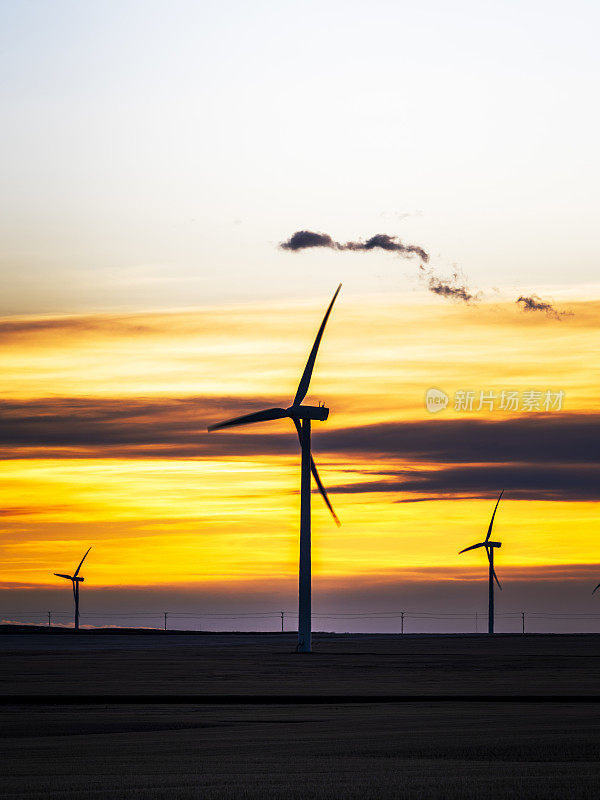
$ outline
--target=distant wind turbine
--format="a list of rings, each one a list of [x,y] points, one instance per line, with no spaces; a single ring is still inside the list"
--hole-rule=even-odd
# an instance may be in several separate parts
[[[594,589],[592,593],[593,595],[600,587],[600,582]]]
[[[496,503],[491,519],[486,537],[484,541],[461,550],[459,554],[478,548],[485,547],[489,563],[489,599],[488,622],[488,634],[494,634],[494,580],[497,584],[499,589],[503,589],[496,575],[494,568],[494,548],[501,548],[501,542],[490,541],[495,516],[499,503],[505,490],[502,490]]]
[[[92,547],[90,547],[86,552],[75,572],[73,576],[65,574],[53,573],[58,577],[64,578],[72,582],[73,593],[75,606],[75,613],[74,622],[75,630],[79,630],[79,583],[84,581],[84,577],[79,577],[79,572],[84,561]]]
[[[287,418],[291,418],[296,428],[301,448],[301,491],[299,585],[298,652],[311,652],[311,476],[311,471],[318,488],[336,524],[340,525],[319,475],[311,453],[311,420],[326,421],[330,410],[323,405],[315,406],[301,405],[308,391],[318,350],[325,327],[335,301],[341,289],[341,283],[335,292],[319,329],[291,407],[285,408],[271,408],[232,419],[209,426],[208,431],[260,422]]]

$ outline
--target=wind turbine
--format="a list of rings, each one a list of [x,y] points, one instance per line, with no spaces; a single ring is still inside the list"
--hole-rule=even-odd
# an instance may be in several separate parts
[[[311,472],[320,493],[338,527],[340,522],[334,511],[325,489],[320,479],[311,451],[311,420],[325,421],[328,417],[329,409],[323,405],[311,406],[302,404],[308,390],[318,350],[324,330],[333,306],[341,288],[341,283],[334,294],[319,329],[291,406],[286,409],[280,408],[271,408],[232,419],[209,426],[208,431],[272,420],[291,418],[296,428],[301,449],[301,496],[300,529],[298,638],[297,652],[311,652]]]
[[[53,574],[57,576],[72,581],[73,594],[75,605],[75,611],[74,624],[75,630],[79,630],[79,584],[84,581],[84,577],[79,577],[79,572],[84,561],[92,547],[90,547],[86,552],[82,559],[73,576],[65,574],[55,573]]]
[[[594,589],[592,593],[593,595],[600,587],[600,582]]]
[[[501,547],[501,543],[490,540],[495,516],[499,503],[505,490],[502,490],[499,496],[494,509],[485,540],[482,542],[475,544],[460,551],[459,554],[478,548],[485,547],[489,563],[489,599],[488,622],[488,634],[494,634],[494,580],[497,584],[499,589],[503,589],[496,575],[494,568],[494,549]]]

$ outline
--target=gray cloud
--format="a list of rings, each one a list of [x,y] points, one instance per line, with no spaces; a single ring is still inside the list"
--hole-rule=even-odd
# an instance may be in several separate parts
[[[428,264],[430,259],[429,255],[421,246],[405,244],[396,237],[388,234],[377,234],[364,241],[351,241],[344,243],[334,240],[329,234],[304,230],[296,231],[287,241],[280,244],[281,249],[296,251],[319,247],[342,251],[367,252],[377,249],[396,253],[406,258],[418,256],[422,262],[419,266],[421,278],[427,281],[427,288],[436,295],[470,304],[479,301],[480,295],[469,288],[465,277],[460,275],[457,270],[449,277],[443,277],[439,275],[432,269],[426,270],[423,264]]]
[[[391,252],[396,252],[406,257],[416,255],[420,257],[423,262],[427,263],[429,260],[429,255],[424,249],[419,246],[413,245],[405,245],[394,236],[390,236],[386,234],[376,234],[365,242],[348,242],[340,247],[340,249],[355,251],[369,251],[375,249],[381,249]]]
[[[264,426],[253,426],[233,432],[206,433],[206,426],[221,419],[274,405],[273,399],[257,398],[242,401],[231,397],[193,397],[184,399],[156,399],[152,400],[57,398],[27,401],[0,401],[0,444],[4,449],[40,447],[50,448],[99,447],[102,454],[114,447],[141,445],[148,446],[155,455],[170,457],[172,448],[193,455],[223,456],[249,452],[260,454],[293,453],[297,444],[295,430],[290,422],[288,435],[283,419],[280,432],[272,427],[266,433]],[[600,414],[533,413],[516,418],[496,420],[434,418],[414,421],[391,422],[337,429],[315,429],[315,442],[320,452],[335,454],[358,454],[443,463],[540,463],[600,463]]]
[[[322,247],[342,251],[370,251],[376,249],[397,253],[408,258],[416,255],[426,264],[429,260],[429,255],[422,247],[415,245],[407,245],[401,242],[398,237],[385,234],[377,234],[364,241],[352,241],[344,243],[336,241],[327,234],[304,230],[296,232],[287,240],[279,245],[282,249],[294,251],[318,247]]]
[[[431,273],[428,278],[428,289],[433,293],[447,298],[464,302],[468,304],[475,302],[479,299],[479,295],[472,292],[464,283],[460,283],[458,274],[456,272],[450,279],[443,279]]]
[[[571,315],[571,312],[558,311],[551,303],[543,301],[536,295],[531,295],[529,296],[521,296],[515,301],[517,304],[521,304],[521,308],[526,312],[537,311],[543,312],[548,316],[555,319],[560,319],[566,315]]]
[[[600,499],[600,415],[596,414],[538,414],[496,421],[471,419],[433,419],[385,423],[334,430],[315,430],[315,455],[322,465],[327,458],[356,458],[369,462],[372,467],[357,470],[360,479],[349,487],[340,486],[332,491],[347,492],[391,491],[406,494],[418,500],[425,496],[468,496],[491,497],[503,486],[517,497],[555,500]],[[206,425],[220,419],[271,405],[263,397],[241,403],[237,398],[193,398],[182,400],[125,400],[62,398],[26,402],[6,401],[0,402],[0,444],[5,459],[38,457],[41,450],[47,458],[217,458],[248,455],[298,456],[298,446],[294,428],[284,420],[276,427],[255,426],[233,432],[206,433]],[[396,468],[397,460],[411,464],[411,468]]]
[[[328,234],[314,232],[305,230],[295,232],[287,241],[281,243],[280,247],[287,250],[296,251],[310,248],[321,247],[336,249],[340,249],[339,243],[335,242]]]
[[[378,493],[382,492],[418,495],[402,498],[396,502],[426,501],[455,498],[469,499],[486,497],[492,499],[496,498],[500,489],[505,489],[505,496],[518,500],[557,501],[600,501],[600,464],[553,466],[539,464],[502,464],[464,465],[441,469],[424,468],[383,472],[373,480],[328,487],[328,492],[342,494]]]

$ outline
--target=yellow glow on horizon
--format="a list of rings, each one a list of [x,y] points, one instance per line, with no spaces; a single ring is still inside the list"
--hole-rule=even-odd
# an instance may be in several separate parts
[[[267,455],[207,458],[112,456],[109,449],[100,459],[84,452],[45,453],[40,447],[0,462],[2,580],[49,584],[55,569],[67,569],[91,543],[94,549],[85,569],[95,585],[135,585],[237,581],[289,577],[297,574],[299,458]],[[594,411],[598,400],[589,358],[600,350],[597,301],[571,303],[575,316],[559,321],[522,313],[505,303],[474,308],[399,297],[343,301],[343,294],[332,316],[319,355],[308,402],[325,401],[331,408],[328,430],[385,422],[433,419],[424,409],[424,392],[431,386],[454,390],[551,389],[565,391],[565,412]],[[267,405],[291,402],[324,308],[313,303],[290,307],[207,309],[191,312],[20,320],[21,327],[0,326],[5,343],[0,360],[3,376],[0,400],[35,407],[35,400],[59,398],[90,400],[157,402],[191,398],[214,400],[217,417],[221,398],[243,401],[267,398]],[[420,569],[484,569],[481,551],[458,555],[457,551],[485,535],[493,501],[472,499],[403,503],[404,494],[391,492],[336,493],[331,497],[344,527],[335,529],[319,496],[313,494],[313,554],[315,575],[333,579]],[[505,497],[494,529],[504,545],[497,555],[498,568],[598,563],[597,536],[599,513],[594,503],[518,501]],[[326,487],[369,481],[378,468],[411,468],[410,462],[392,458],[373,459],[350,452],[346,458],[319,458],[319,426],[315,424],[314,451]],[[506,419],[504,412],[472,412],[472,419]],[[286,430],[284,421],[263,428],[264,433]],[[435,419],[467,416],[450,408]],[[199,432],[207,424],[200,411],[197,422]]]
[[[5,574],[47,584],[55,568],[65,568],[91,543],[95,549],[86,569],[97,585],[189,582],[293,576],[297,570],[299,496],[297,492],[298,464],[292,459],[271,458],[232,463],[120,461],[36,462],[24,465],[18,461],[4,471],[0,501],[5,506],[16,493],[32,505],[29,516],[16,516],[12,527],[3,526]],[[430,568],[485,569],[485,558],[479,550],[459,556],[457,551],[484,538],[494,502],[489,500],[441,500],[417,503],[398,503],[396,494],[382,492],[332,496],[343,526],[335,529],[319,496],[313,495],[313,559],[315,573],[326,577],[392,573],[423,566]],[[512,501],[508,495],[502,502],[493,534],[504,544],[496,555],[498,567],[569,563],[597,564],[597,530],[600,514],[596,503]],[[328,463],[327,474],[330,483],[348,482],[345,466]]]

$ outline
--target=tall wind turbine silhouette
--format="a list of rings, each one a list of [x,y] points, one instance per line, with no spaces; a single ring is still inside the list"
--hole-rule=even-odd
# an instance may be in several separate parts
[[[79,577],[79,572],[84,561],[92,547],[89,547],[82,559],[73,576],[65,574],[53,573],[58,577],[64,578],[72,581],[73,595],[74,596],[75,610],[74,624],[75,630],[79,630],[79,584],[84,581],[84,577]]]
[[[334,294],[319,329],[291,406],[286,409],[280,408],[271,408],[232,419],[209,426],[208,431],[285,418],[291,418],[296,428],[301,449],[301,491],[299,581],[298,652],[311,652],[311,472],[320,493],[338,527],[341,523],[334,511],[325,489],[320,479],[311,451],[311,420],[326,421],[330,410],[323,405],[311,406],[302,404],[308,390],[318,350],[324,330],[333,306],[341,288],[341,283]]]
[[[592,592],[593,595],[600,587],[600,582],[594,589]]]
[[[503,589],[496,575],[494,568],[494,549],[501,547],[501,543],[490,539],[492,531],[494,520],[499,503],[505,490],[502,490],[499,496],[494,509],[485,540],[481,542],[468,547],[460,551],[459,554],[478,548],[485,547],[489,563],[489,598],[488,621],[488,634],[494,634],[494,580],[497,584],[499,589]]]

